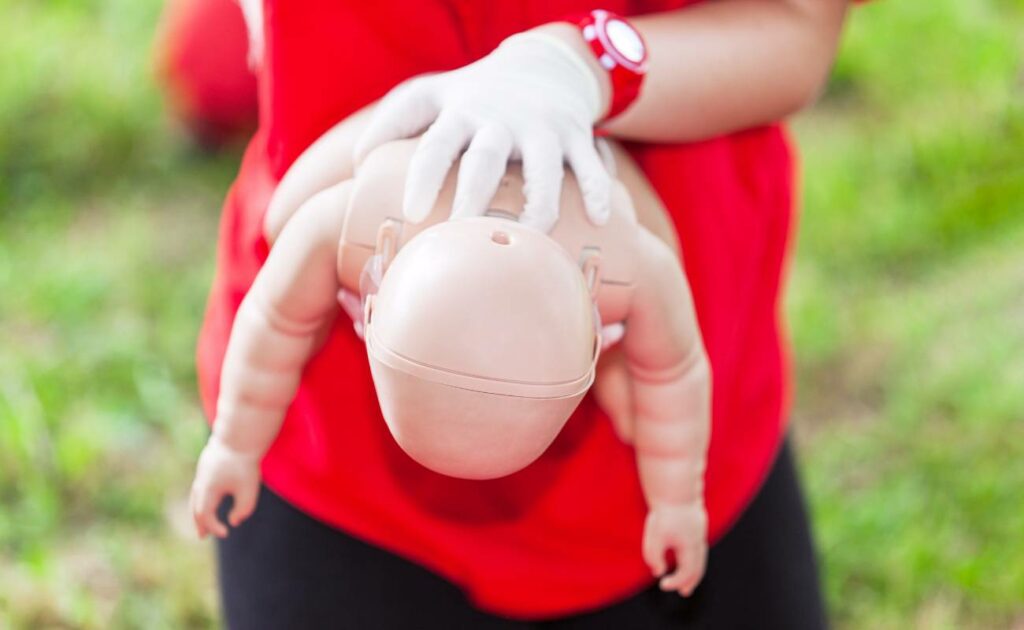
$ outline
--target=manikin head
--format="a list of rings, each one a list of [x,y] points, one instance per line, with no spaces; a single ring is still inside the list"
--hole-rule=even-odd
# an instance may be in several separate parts
[[[479,217],[441,222],[413,237],[388,264],[377,293],[367,298],[365,336],[370,364],[384,418],[397,442],[413,459],[436,472],[461,478],[484,479],[508,475],[530,464],[550,445],[593,381],[599,343],[597,317],[588,282],[577,262],[548,235],[505,218]]]

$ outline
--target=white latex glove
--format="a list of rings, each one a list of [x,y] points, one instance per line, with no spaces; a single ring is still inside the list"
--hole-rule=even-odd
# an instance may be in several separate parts
[[[589,219],[600,226],[608,219],[611,181],[594,144],[593,125],[602,113],[598,80],[593,71],[568,44],[549,34],[526,32],[507,38],[494,52],[474,63],[454,71],[418,77],[400,84],[383,99],[354,151],[357,164],[374,148],[386,142],[418,134],[429,125],[411,161],[406,185],[403,209],[407,221],[420,222],[429,214],[451,165],[466,148],[459,170],[452,218],[484,214],[506,170],[508,159],[522,159],[526,202],[521,222],[547,232],[557,222],[564,161],[569,163],[579,182]]]

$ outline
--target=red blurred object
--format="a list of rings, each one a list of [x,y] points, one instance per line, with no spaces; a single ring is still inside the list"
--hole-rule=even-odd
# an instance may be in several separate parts
[[[235,0],[170,0],[165,7],[155,44],[156,69],[173,115],[185,124],[202,144],[215,147],[253,131],[257,121],[257,81],[247,63],[248,34],[241,10]]]

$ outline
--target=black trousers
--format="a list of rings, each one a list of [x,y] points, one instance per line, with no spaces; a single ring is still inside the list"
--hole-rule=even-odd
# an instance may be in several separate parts
[[[456,586],[414,563],[351,537],[300,512],[264,487],[255,514],[217,545],[223,615],[228,627],[235,630],[347,628],[366,629],[570,629],[720,628],[729,630],[746,628],[795,630],[824,628],[826,624],[807,515],[789,445],[784,445],[762,489],[730,532],[711,548],[705,578],[690,599],[660,591],[655,584],[636,596],[590,612],[569,617],[529,622],[508,620],[474,609]]]

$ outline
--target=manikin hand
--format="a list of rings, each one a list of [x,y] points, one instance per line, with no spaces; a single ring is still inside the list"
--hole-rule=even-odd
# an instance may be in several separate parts
[[[390,140],[413,136],[429,125],[410,164],[403,207],[407,220],[421,222],[429,213],[454,159],[466,148],[459,170],[452,217],[482,215],[505,173],[508,159],[523,160],[526,204],[520,221],[547,232],[558,218],[564,159],[573,169],[583,192],[588,217],[596,224],[603,224],[608,218],[611,181],[595,147],[592,125],[604,112],[597,75],[571,46],[547,33],[527,32],[507,38],[494,52],[474,63],[453,71],[414,78],[398,86],[382,100],[354,152],[357,163],[373,149]]]
[[[707,515],[701,500],[688,503],[655,505],[651,507],[646,520],[642,546],[644,559],[656,577],[661,577],[660,586],[663,591],[676,591],[683,596],[689,596],[703,576],[707,554],[706,534],[707,530]],[[667,557],[669,550],[674,554],[676,567],[670,574],[664,575],[669,568]]]
[[[664,591],[676,591],[685,596],[689,596],[703,575],[707,551],[706,539],[707,527],[706,513],[702,501],[681,504],[665,503],[651,506],[646,522],[642,546],[643,556],[655,577],[661,577],[660,586]],[[617,435],[624,443],[633,445],[635,438],[635,418],[633,410],[633,383],[621,348],[613,347],[601,357],[592,391],[598,404],[609,418]],[[668,554],[670,550],[675,557],[676,569],[669,575],[664,575],[668,568]]]
[[[196,475],[191,490],[190,503],[198,535],[202,538],[211,533],[221,538],[228,536],[228,529],[217,517],[217,509],[224,497],[230,495],[235,499],[228,517],[229,522],[233,528],[249,517],[255,508],[260,484],[260,456],[236,451],[226,444],[214,433],[210,438],[199,458]]]

